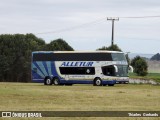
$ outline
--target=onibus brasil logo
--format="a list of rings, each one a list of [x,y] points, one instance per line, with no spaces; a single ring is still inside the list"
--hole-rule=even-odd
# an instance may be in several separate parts
[[[2,112],[2,117],[42,117],[42,114],[39,112]]]

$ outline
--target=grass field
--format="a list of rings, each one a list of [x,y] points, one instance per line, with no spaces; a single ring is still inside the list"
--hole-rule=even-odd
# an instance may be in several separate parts
[[[160,111],[160,86],[146,85],[123,84],[112,87],[104,86],[106,87],[98,87],[90,85],[84,85],[62,86],[44,86],[43,84],[29,83],[0,83],[0,111],[38,111],[59,111],[63,110],[68,111],[75,111],[79,110],[92,111]],[[39,120],[60,119],[60,120],[64,119],[83,120],[90,119],[95,120],[118,119],[116,118],[87,118],[80,118],[39,118]],[[128,120],[133,120],[135,119],[140,120],[144,119],[149,120],[152,118],[117,118],[121,120],[127,119]],[[153,118],[153,120],[158,120],[158,118]],[[13,120],[18,118],[12,118]],[[28,117],[24,119],[29,119]]]
[[[129,73],[129,77],[131,78],[142,79],[152,80],[150,79],[157,81],[155,82],[159,82],[160,84],[160,73],[148,73],[148,75],[143,77],[142,76],[138,76],[134,73]]]

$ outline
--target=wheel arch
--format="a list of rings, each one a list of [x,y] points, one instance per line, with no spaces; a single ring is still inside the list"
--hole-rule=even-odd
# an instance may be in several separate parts
[[[93,81],[97,80],[95,79],[100,79],[101,81],[103,80],[99,77],[95,77]]]
[[[93,81],[93,85],[96,86],[102,86],[103,84],[103,82],[101,78],[99,77],[95,77]],[[100,85],[96,85],[96,81],[98,78],[101,82],[101,84]]]
[[[52,80],[56,78],[60,79],[59,80],[61,79],[57,76],[52,76],[51,80],[52,78]]]
[[[50,76],[45,76],[44,80],[49,79],[47,78],[52,79],[52,77]]]

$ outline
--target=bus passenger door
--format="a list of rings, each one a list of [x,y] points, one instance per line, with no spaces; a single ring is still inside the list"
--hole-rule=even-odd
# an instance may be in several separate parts
[[[103,74],[100,66],[98,67],[96,67],[95,70],[95,77],[101,77],[99,78],[104,79],[104,75]]]

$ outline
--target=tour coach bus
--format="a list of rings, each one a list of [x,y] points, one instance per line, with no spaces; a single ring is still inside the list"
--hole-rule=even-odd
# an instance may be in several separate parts
[[[35,82],[39,82],[44,83],[44,85],[62,85],[83,84],[92,84],[96,86],[106,85],[111,86],[112,86],[116,83],[121,82],[128,82],[128,65],[127,61],[123,52],[111,51],[34,51],[36,52],[32,52],[32,81]]]

